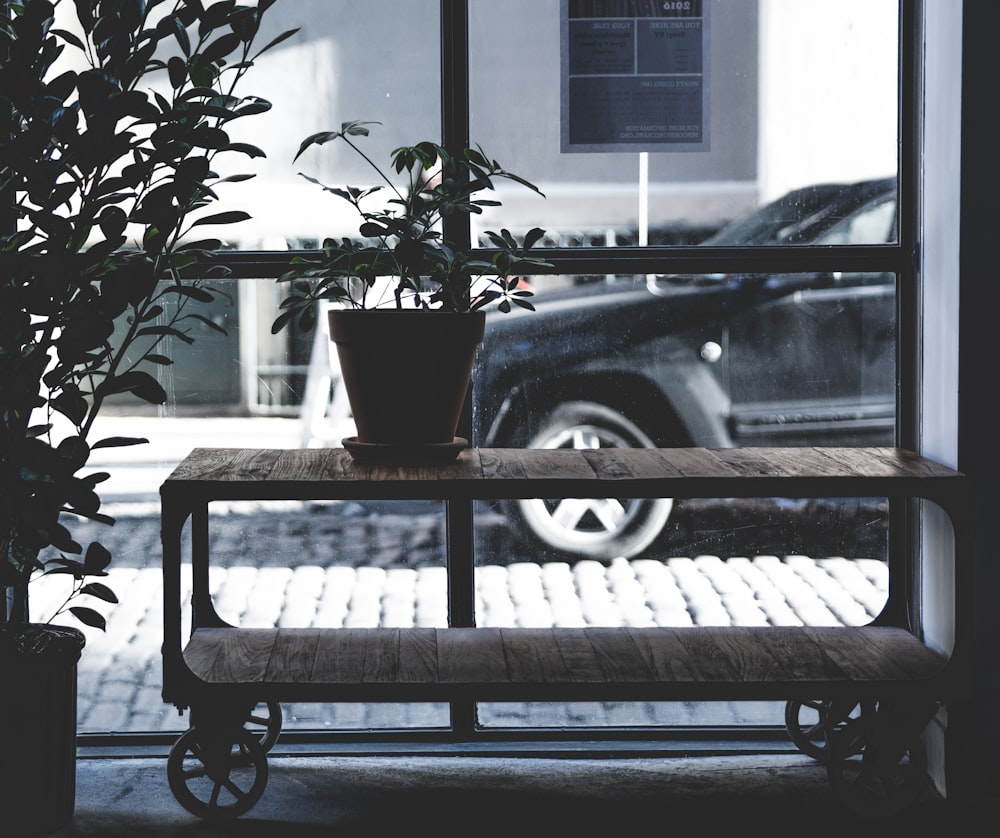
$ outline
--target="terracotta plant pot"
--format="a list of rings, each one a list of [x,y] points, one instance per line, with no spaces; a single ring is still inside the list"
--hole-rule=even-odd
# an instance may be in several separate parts
[[[458,423],[469,384],[475,353],[484,336],[485,316],[483,312],[462,313],[427,311],[369,310],[364,311],[339,309],[328,312],[331,338],[335,345],[358,436],[343,443],[357,459],[378,459],[383,462],[410,463],[452,459],[469,442],[456,436]]]

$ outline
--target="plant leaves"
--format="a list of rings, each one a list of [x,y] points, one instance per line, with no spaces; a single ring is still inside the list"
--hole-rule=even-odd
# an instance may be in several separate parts
[[[113,437],[108,437],[94,443],[91,447],[93,451],[100,448],[119,447],[132,446],[140,444],[145,444],[150,441],[146,438],[142,438],[115,436]]]
[[[242,221],[251,219],[252,217],[249,213],[241,210],[236,210],[217,213],[212,215],[201,217],[192,222],[191,227],[207,225],[219,225],[237,223]]]
[[[93,596],[107,603],[117,604],[119,601],[116,595],[107,585],[97,582],[90,582],[82,587],[80,593]]]
[[[146,402],[154,404],[162,404],[166,402],[167,396],[162,386],[149,373],[133,370],[116,376],[108,376],[97,388],[97,393],[103,397],[113,394],[129,392]]]
[[[184,315],[184,319],[194,319],[204,324],[213,330],[221,334],[226,335],[227,333],[226,329],[211,319],[196,313],[191,313]]]
[[[106,618],[94,609],[81,606],[73,606],[67,609],[72,614],[83,624],[104,631],[106,630]]]
[[[173,56],[167,61],[168,77],[172,88],[177,89],[181,88],[188,79],[188,73],[187,64],[183,59],[178,56]]]
[[[236,143],[231,143],[221,148],[222,151],[230,151],[239,152],[244,154],[251,158],[262,158],[266,157],[266,153],[258,147],[247,143],[238,142]]]
[[[293,36],[299,31],[299,28],[294,28],[283,32],[263,47],[253,56],[254,60],[261,55],[281,43]],[[264,6],[262,2],[260,6]]]
[[[207,45],[200,55],[202,60],[217,63],[242,45],[243,39],[233,31],[222,35],[214,41]]]
[[[88,547],[85,554],[83,563],[87,573],[94,575],[103,573],[110,564],[112,560],[111,552],[99,542],[92,542]]]

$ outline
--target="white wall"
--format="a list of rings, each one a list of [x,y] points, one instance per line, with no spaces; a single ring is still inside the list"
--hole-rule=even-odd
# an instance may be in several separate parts
[[[795,188],[827,180],[838,182],[890,176],[896,172],[897,104],[894,69],[897,62],[897,0],[760,0],[760,103],[759,184],[764,202]],[[816,78],[824,79],[823,89],[816,89]],[[862,100],[856,96],[859,89],[867,94]]]

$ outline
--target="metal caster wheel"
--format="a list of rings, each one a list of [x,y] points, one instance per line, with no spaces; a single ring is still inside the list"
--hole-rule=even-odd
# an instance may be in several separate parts
[[[261,746],[265,752],[269,752],[277,742],[282,728],[283,718],[280,704],[276,702],[261,702],[252,709],[243,727],[258,736]]]
[[[793,744],[804,754],[823,764],[829,761],[829,731],[837,731],[852,718],[857,718],[861,711],[861,705],[852,701],[807,701],[789,700],[785,707],[785,722],[786,730]]]
[[[168,756],[167,771],[169,786],[176,799],[188,812],[209,821],[228,821],[238,817],[251,809],[261,797],[267,782],[268,774],[266,753],[257,735],[243,728],[237,729],[234,743],[228,746],[221,742],[204,741],[204,736],[195,728],[190,728],[175,743]]]
[[[925,748],[918,737],[902,747],[894,747],[886,743],[879,743],[877,735],[872,737],[872,727],[865,719],[850,721],[841,732],[835,734],[827,768],[828,777],[834,791],[848,809],[862,816],[887,816],[902,811],[916,801],[924,788],[927,780],[927,757]]]

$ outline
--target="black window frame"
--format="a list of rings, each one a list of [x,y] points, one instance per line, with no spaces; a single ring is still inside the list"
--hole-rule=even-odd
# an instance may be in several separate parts
[[[896,243],[859,246],[776,246],[720,247],[673,245],[536,249],[536,255],[551,263],[550,274],[573,275],[684,273],[698,274],[742,272],[760,273],[851,272],[890,273],[897,277],[897,358],[896,443],[903,447],[918,448],[918,391],[920,180],[920,121],[923,0],[899,0],[898,133],[898,235]],[[451,729],[446,732],[346,732],[331,734],[289,733],[286,742],[323,742],[329,747],[334,738],[346,741],[348,749],[360,742],[448,741],[453,747],[455,742],[545,739],[552,741],[630,740],[635,742],[666,738],[648,729],[596,731],[590,728],[573,731],[485,731],[477,728],[474,702],[452,704]],[[469,143],[470,127],[469,0],[440,0],[441,44],[441,136],[444,147],[458,150]],[[231,279],[274,280],[291,268],[292,260],[311,251],[232,251],[222,252],[212,264],[228,267]],[[449,506],[446,523],[448,552],[474,553],[472,501]],[[475,617],[457,605],[475,601],[467,592],[474,580],[466,576],[448,577],[451,625],[472,625]],[[758,742],[784,737],[784,732],[738,728],[698,732],[697,736],[706,741],[735,738]],[[890,543],[890,562],[903,551],[911,520],[907,510],[893,508],[891,532],[904,534]],[[469,217],[454,216],[446,220],[448,237],[463,247],[471,243]],[[174,736],[112,734],[117,742],[168,743]],[[87,733],[85,740],[99,746],[106,736]],[[495,252],[488,248],[477,248],[475,253],[487,259]],[[467,415],[460,433],[469,434],[472,419]],[[691,737],[691,730],[672,733],[669,738]]]
[[[891,244],[820,246],[815,245],[726,247],[664,245],[537,249],[536,254],[551,263],[550,273],[574,275],[682,273],[700,274],[742,272],[756,273],[859,272],[894,274],[897,278],[897,354],[896,445],[917,448],[919,301],[918,297],[920,116],[923,6],[921,0],[900,0],[898,16],[898,222],[897,242]],[[469,0],[441,0],[441,136],[444,147],[456,150],[468,145],[470,135]],[[248,252],[225,254],[235,278],[266,278],[279,276],[302,251],[282,252]],[[446,524],[448,554],[474,555],[473,503],[450,504]],[[475,615],[469,611],[474,583],[470,568],[463,572],[449,567],[449,621],[456,626],[474,626]],[[889,568],[898,567],[914,537],[912,510],[894,503],[890,510]],[[485,732],[477,728],[474,703],[452,704],[452,736],[462,739],[500,737],[496,731]],[[471,244],[469,216],[453,216],[446,220],[448,236],[462,247]],[[471,418],[468,409],[459,432],[470,436]],[[488,259],[494,251],[481,247],[475,251]],[[595,739],[590,728],[585,736]]]

